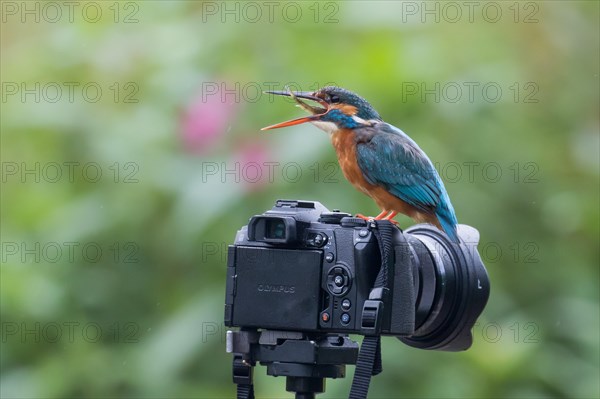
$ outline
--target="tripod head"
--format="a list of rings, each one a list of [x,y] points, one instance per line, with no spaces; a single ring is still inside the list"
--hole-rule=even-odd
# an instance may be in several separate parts
[[[345,364],[356,364],[359,350],[358,344],[350,339],[347,335],[337,334],[307,334],[299,332],[273,331],[267,330],[242,330],[227,332],[227,352],[234,354],[233,365],[233,380],[238,386],[238,398],[245,398],[250,399],[254,397],[252,372],[256,362],[266,366],[268,376],[286,376],[286,391],[295,393],[297,399],[315,399],[315,394],[325,392],[325,378],[345,378]]]

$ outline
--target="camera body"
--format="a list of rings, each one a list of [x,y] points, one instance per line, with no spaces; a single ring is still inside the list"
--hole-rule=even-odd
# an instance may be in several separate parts
[[[251,218],[248,224],[238,231],[234,244],[228,247],[228,255],[225,312],[225,326],[232,327],[320,333],[368,334],[368,328],[363,321],[363,307],[368,300],[381,265],[380,246],[368,222],[339,211],[331,212],[317,201],[279,200],[271,210]],[[426,349],[460,350],[468,348],[472,341],[470,329],[485,305],[489,292],[489,281],[476,249],[476,230],[466,226],[458,231],[463,240],[462,244],[454,244],[440,231],[429,225],[413,226],[414,234],[394,228],[393,241],[394,260],[388,269],[389,280],[381,315],[380,334],[396,336],[409,345]],[[475,239],[475,250],[466,243],[470,239]]]
[[[379,247],[374,235],[363,220],[353,218],[343,212],[330,212],[319,203],[298,201],[278,201],[275,207],[263,215],[252,218],[248,226],[239,231],[234,245],[229,247],[228,262],[227,297],[225,324],[229,326],[237,326],[300,331],[312,331],[338,333],[361,333],[361,315],[364,303],[368,298],[381,264]],[[414,324],[414,303],[403,303],[404,307],[391,314],[391,306],[384,314],[383,332],[395,335],[412,335]],[[391,273],[398,276],[397,284],[405,289],[413,289],[412,266],[408,258],[396,263],[407,270],[402,273]],[[395,316],[404,315],[402,320],[393,320]]]

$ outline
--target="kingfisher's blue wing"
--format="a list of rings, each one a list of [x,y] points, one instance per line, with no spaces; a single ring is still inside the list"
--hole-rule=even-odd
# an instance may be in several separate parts
[[[439,203],[444,189],[436,170],[422,150],[406,135],[380,131],[368,141],[357,145],[357,158],[358,164],[365,177],[370,183],[383,186],[391,193],[404,201],[422,211],[433,212]],[[381,128],[378,124],[377,128]]]
[[[366,129],[376,129],[363,135],[370,138],[358,143],[356,148],[357,162],[364,176],[370,183],[382,186],[390,193],[422,212],[435,213],[440,223],[448,235],[454,239],[456,235],[456,217],[443,183],[431,161],[412,139],[398,129],[386,123],[381,123]]]

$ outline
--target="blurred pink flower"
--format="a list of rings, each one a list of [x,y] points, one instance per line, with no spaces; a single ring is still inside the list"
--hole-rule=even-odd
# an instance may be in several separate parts
[[[183,140],[187,150],[199,153],[205,153],[216,145],[226,134],[237,112],[237,107],[232,96],[228,96],[222,95],[221,91],[214,93],[208,94],[201,91],[185,109],[181,122],[181,131]]]
[[[240,175],[240,180],[249,191],[256,191],[262,189],[267,184],[273,182],[276,177],[273,171],[273,166],[269,164],[269,152],[267,147],[263,144],[259,142],[253,142],[251,143],[243,143],[236,153],[235,158]]]

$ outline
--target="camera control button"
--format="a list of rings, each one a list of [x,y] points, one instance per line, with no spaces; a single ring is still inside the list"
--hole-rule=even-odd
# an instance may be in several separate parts
[[[314,238],[314,242],[316,246],[320,247],[326,244],[327,240],[327,236],[321,233],[317,233]]]
[[[350,309],[351,307],[351,301],[348,299],[344,299],[341,304],[342,309],[346,311]]]
[[[343,286],[345,281],[344,277],[342,275],[338,275],[334,277],[334,284],[339,287]]]
[[[321,315],[321,320],[325,323],[329,322],[330,318],[330,317],[329,313],[325,312],[324,311]]]
[[[325,245],[327,243],[328,239],[327,235],[326,235],[322,233],[309,233],[306,240],[306,244],[309,246],[316,247],[321,247]]]
[[[325,257],[325,260],[329,263],[333,262],[334,260],[334,254],[332,253],[327,253]]]
[[[349,323],[351,319],[350,314],[346,313],[344,313],[340,316],[340,320],[342,324],[347,324]]]
[[[364,238],[368,236],[369,235],[369,231],[365,229],[361,229],[358,234],[361,238]]]
[[[345,267],[335,266],[329,270],[326,281],[327,281],[327,288],[332,295],[340,296],[345,294],[349,289],[351,285],[351,279],[350,275],[348,271]]]

